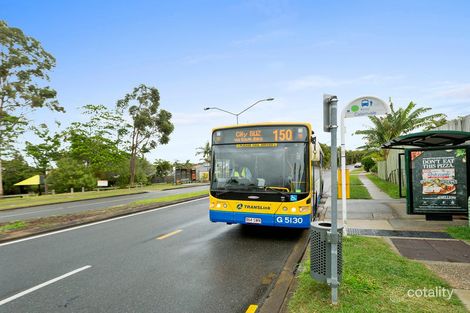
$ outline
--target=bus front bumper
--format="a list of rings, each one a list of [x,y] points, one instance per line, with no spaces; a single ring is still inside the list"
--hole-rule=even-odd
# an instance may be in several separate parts
[[[215,222],[223,222],[231,224],[247,224],[252,225],[275,226],[280,227],[303,228],[309,228],[311,216],[310,214],[302,215],[264,214],[252,213],[209,210],[210,221]]]

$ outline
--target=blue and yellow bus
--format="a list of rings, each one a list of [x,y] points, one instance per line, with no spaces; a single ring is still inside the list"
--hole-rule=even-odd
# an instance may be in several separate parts
[[[303,228],[309,228],[322,194],[323,185],[322,168],[323,155],[319,144],[313,134],[310,123],[265,123],[217,128],[212,131],[212,161],[210,191],[210,208],[209,213],[211,222],[224,222],[228,224],[253,224],[271,226]]]

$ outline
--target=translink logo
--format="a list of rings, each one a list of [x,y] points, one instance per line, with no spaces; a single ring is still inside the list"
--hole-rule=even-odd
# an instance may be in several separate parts
[[[239,203],[238,205],[237,203],[237,209],[240,210],[243,208],[243,204]]]

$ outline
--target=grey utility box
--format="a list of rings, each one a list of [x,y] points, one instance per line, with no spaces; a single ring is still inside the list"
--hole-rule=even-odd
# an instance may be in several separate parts
[[[310,255],[311,259],[310,269],[312,278],[317,281],[327,283],[327,279],[330,277],[331,267],[331,243],[329,239],[328,233],[331,229],[331,223],[327,222],[316,222],[311,222],[310,235]],[[341,282],[342,272],[342,227],[338,227],[338,259],[337,272],[338,282]]]

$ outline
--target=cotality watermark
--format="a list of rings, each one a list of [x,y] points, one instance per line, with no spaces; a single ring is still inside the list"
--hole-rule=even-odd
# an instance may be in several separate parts
[[[390,296],[390,300],[393,302],[400,302],[408,298],[443,298],[449,301],[452,297],[455,290],[440,286],[435,286],[437,287],[429,288],[426,287],[414,289],[409,289],[406,291],[395,293]]]

